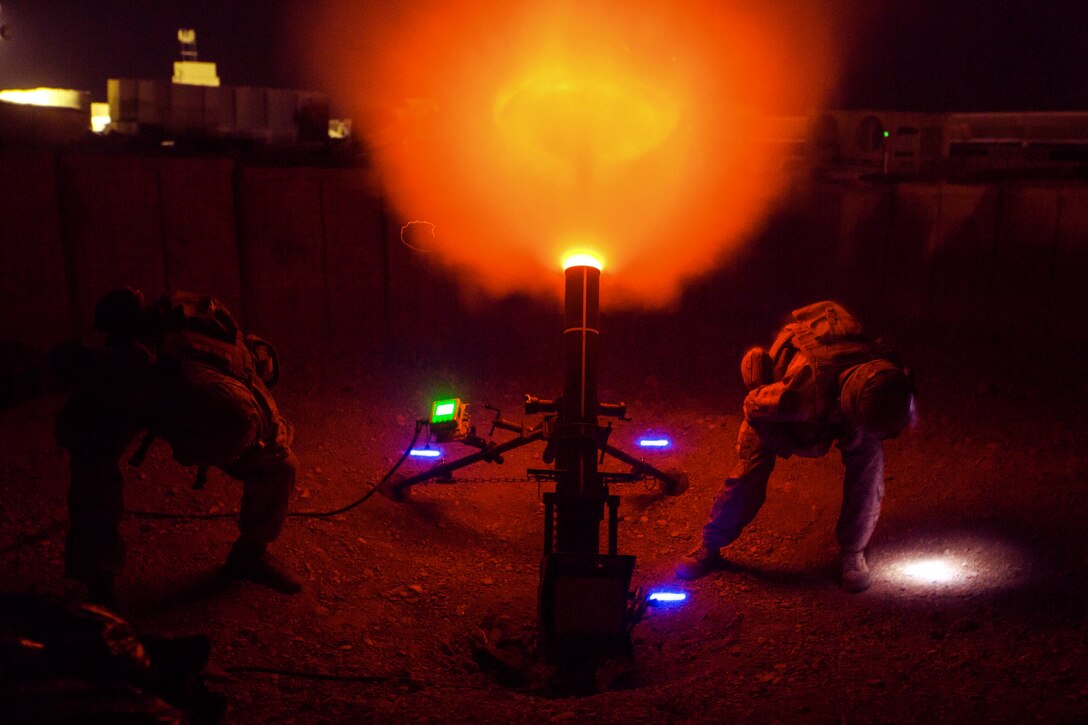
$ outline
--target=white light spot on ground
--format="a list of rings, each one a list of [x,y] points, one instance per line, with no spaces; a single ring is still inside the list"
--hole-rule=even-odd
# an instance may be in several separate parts
[[[957,566],[953,563],[943,559],[927,559],[900,565],[900,571],[908,577],[923,583],[949,583],[962,577],[961,566]]]
[[[1030,561],[1022,550],[1008,542],[975,533],[959,533],[948,536],[924,536],[909,542],[903,540],[888,548],[872,547],[867,556],[876,583],[883,582],[887,592],[909,597],[955,596],[959,597],[979,595],[992,591],[1012,589],[1025,585],[1030,577]]]

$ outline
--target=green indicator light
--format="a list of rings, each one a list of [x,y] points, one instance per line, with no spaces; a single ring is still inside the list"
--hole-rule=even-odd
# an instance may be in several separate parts
[[[883,132],[883,136],[884,138],[888,138],[890,136],[890,132],[886,130],[884,131]]]
[[[455,421],[460,403],[459,399],[436,400],[433,404],[431,422],[433,424]]]

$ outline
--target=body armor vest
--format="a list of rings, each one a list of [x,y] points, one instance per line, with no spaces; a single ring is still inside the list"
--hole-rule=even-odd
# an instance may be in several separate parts
[[[770,350],[775,380],[782,380],[795,355],[801,351],[814,373],[816,387],[821,397],[821,407],[838,400],[843,375],[858,365],[877,358],[875,345],[863,335],[860,323],[844,308],[831,300],[808,305],[792,312],[795,322],[784,327]]]

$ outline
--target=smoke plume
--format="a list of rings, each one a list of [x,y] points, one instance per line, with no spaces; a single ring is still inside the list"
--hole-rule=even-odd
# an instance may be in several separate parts
[[[491,292],[556,292],[561,257],[570,250],[592,251],[604,258],[609,304],[668,305],[685,281],[710,270],[742,245],[765,216],[785,181],[779,169],[785,145],[774,143],[766,117],[804,115],[818,108],[834,79],[830,18],[818,3],[679,0],[668,3],[645,0],[519,3],[508,0],[400,4],[333,2],[327,6],[308,54],[335,98],[348,99],[386,190],[403,220],[426,220],[426,249],[460,271],[462,278]]]

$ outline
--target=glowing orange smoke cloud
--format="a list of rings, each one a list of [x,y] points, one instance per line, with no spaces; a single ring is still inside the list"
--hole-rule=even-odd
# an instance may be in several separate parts
[[[781,180],[760,170],[773,167],[772,150],[758,141],[760,113],[802,114],[818,106],[833,77],[827,20],[812,3],[595,1],[529,3],[478,0],[471,2],[385,4],[360,10],[359,3],[332,3],[310,48],[335,98],[350,98],[386,187],[402,217],[434,223],[433,252],[490,292],[553,290],[561,258],[570,251],[595,251],[606,263],[609,300],[646,305],[663,304],[674,298],[683,281],[711,268],[750,233],[766,213]],[[776,5],[776,11],[752,11],[752,5]]]

